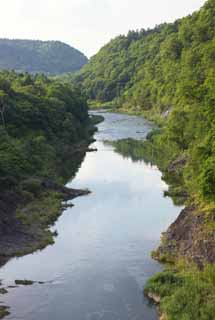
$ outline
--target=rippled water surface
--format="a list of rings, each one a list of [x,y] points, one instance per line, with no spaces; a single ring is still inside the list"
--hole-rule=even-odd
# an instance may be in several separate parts
[[[149,305],[143,294],[143,285],[150,276],[161,269],[161,266],[150,258],[150,253],[159,243],[160,235],[178,215],[180,208],[174,206],[171,200],[163,197],[163,191],[168,188],[161,179],[161,174],[157,168],[146,164],[142,161],[134,162],[128,157],[124,158],[119,154],[115,152],[112,146],[103,142],[105,140],[115,140],[131,137],[135,139],[143,139],[151,129],[151,125],[141,118],[118,114],[110,114],[102,113],[105,117],[105,121],[99,125],[99,131],[96,135],[97,142],[93,145],[98,148],[98,152],[88,153],[75,179],[67,184],[75,188],[88,188],[93,192],[88,196],[73,200],[75,207],[66,210],[54,227],[58,232],[55,245],[49,247],[42,251],[20,258],[12,260],[0,270],[0,278],[4,280],[4,284],[10,284],[16,279],[28,279],[46,282],[44,284],[10,289],[9,294],[4,296],[2,300],[11,307],[11,315],[5,319],[28,320],[157,320],[156,308]]]

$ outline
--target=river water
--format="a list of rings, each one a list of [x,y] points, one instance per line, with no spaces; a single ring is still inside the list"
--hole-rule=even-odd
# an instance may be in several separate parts
[[[125,157],[114,151],[114,147],[103,141],[109,140],[114,141],[127,138],[144,139],[152,126],[142,118],[132,116],[102,112],[106,120],[98,126],[99,130],[93,147],[99,148],[97,152],[87,154],[76,176],[67,186],[75,188],[88,188],[93,192],[88,196],[78,198],[72,201],[75,206],[66,210],[53,227],[59,232],[55,244],[39,252],[9,261],[0,271],[0,278],[4,280],[5,285],[12,284],[15,279],[28,279],[38,281],[45,281],[45,283],[11,289],[7,295],[1,297],[1,301],[10,306],[11,314],[5,319],[26,320],[158,320],[156,308],[149,304],[143,293],[144,282],[155,273],[161,270],[161,266],[150,257],[150,252],[158,246],[161,234],[175,219],[179,213],[180,208],[173,205],[171,198],[164,198],[163,193],[167,188],[166,184],[161,180],[161,173],[157,168],[146,163],[142,160],[133,162],[129,156]]]

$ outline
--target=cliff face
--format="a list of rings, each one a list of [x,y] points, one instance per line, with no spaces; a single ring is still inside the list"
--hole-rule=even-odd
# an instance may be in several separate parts
[[[207,216],[204,212],[200,211],[197,207],[193,205],[185,208],[180,214],[176,221],[168,228],[167,232],[164,233],[162,239],[162,243],[156,252],[156,256],[159,260],[176,261],[184,257],[187,261],[195,262],[200,268],[206,263],[215,263],[215,228],[213,225],[215,219],[215,215]],[[210,224],[207,223],[210,218]]]
[[[210,320],[214,319],[215,311],[215,281],[215,249],[214,245],[215,241],[215,237],[214,214],[209,213],[204,210],[200,210],[197,206],[191,205],[182,210],[182,211],[177,219],[168,229],[163,235],[162,241],[161,245],[154,254],[154,257],[160,261],[169,263],[163,271],[152,278],[147,283],[144,291],[147,296],[154,301],[159,304],[159,310],[163,317],[160,319],[173,320],[185,319],[190,320],[196,319],[201,320]]]

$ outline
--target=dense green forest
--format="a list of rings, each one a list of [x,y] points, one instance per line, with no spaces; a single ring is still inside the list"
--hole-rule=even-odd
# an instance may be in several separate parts
[[[66,44],[59,41],[50,41],[18,40],[0,39],[0,69],[6,69],[15,70],[19,72],[40,73],[45,73],[51,75],[55,75],[64,73],[69,72],[73,72],[79,70],[83,65],[87,63],[87,58],[81,52],[74,48]]]
[[[214,237],[215,231],[215,146],[214,142],[215,130],[215,0],[208,0],[200,10],[171,24],[162,24],[151,30],[130,31],[127,36],[119,36],[101,49],[75,77],[75,81],[79,83],[93,104],[111,106],[117,110],[144,115],[148,118],[157,121],[160,128],[148,136],[148,141],[143,143],[141,154],[131,141],[117,143],[116,147],[122,154],[126,155],[132,151],[134,159],[146,158],[146,160],[158,165],[164,173],[164,178],[171,187],[167,195],[172,195],[177,202],[179,198],[186,207],[177,220],[162,237],[162,244],[153,256],[161,261],[175,264],[172,269],[157,276],[150,281],[146,290],[161,297],[161,309],[164,314],[164,319],[173,320],[184,319],[188,320],[197,319],[213,320],[215,311],[214,294],[215,269],[206,265],[215,263]],[[205,267],[204,273],[195,268],[196,264],[202,271]]]
[[[54,177],[56,174],[56,161],[63,151],[66,146],[72,146],[76,143],[88,137],[87,127],[89,123],[87,103],[85,99],[81,94],[79,90],[50,80],[42,75],[31,76],[28,74],[18,74],[6,71],[0,73],[0,106],[1,124],[0,128],[1,132],[0,141],[0,184],[1,188],[5,188],[5,184],[12,184],[16,185],[26,177]]]
[[[97,100],[101,102],[110,102],[114,100],[114,104],[121,107],[122,106],[135,109],[139,111],[156,109],[156,112],[162,113],[169,110],[178,103],[181,98],[192,100],[196,98],[201,98],[200,94],[204,93],[202,85],[207,86],[207,82],[212,82],[213,73],[214,49],[214,30],[215,18],[214,14],[215,8],[214,0],[209,0],[200,11],[182,19],[178,20],[172,24],[162,24],[151,30],[130,31],[127,36],[120,36],[114,39],[100,50],[81,71],[76,78],[83,86],[88,95],[89,99]],[[200,92],[196,92],[199,86]]]

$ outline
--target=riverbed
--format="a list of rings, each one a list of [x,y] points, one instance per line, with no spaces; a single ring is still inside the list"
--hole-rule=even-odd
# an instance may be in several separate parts
[[[9,293],[1,298],[5,305],[11,306],[11,314],[4,319],[25,320],[158,320],[156,308],[150,304],[143,294],[144,283],[155,273],[161,270],[162,266],[152,259],[150,254],[159,244],[161,234],[177,217],[181,208],[174,205],[170,198],[165,198],[163,194],[168,188],[161,178],[162,174],[156,167],[146,163],[142,160],[134,161],[129,156],[125,157],[115,151],[114,147],[106,141],[115,141],[128,138],[143,140],[152,128],[152,124],[140,117],[109,113],[102,111],[98,114],[105,116],[105,121],[98,126],[98,131],[95,136],[96,141],[91,147],[99,150],[88,153],[74,179],[68,182],[69,187],[81,189],[88,188],[92,191],[90,195],[73,200],[74,207],[66,209],[52,229],[58,232],[55,243],[42,251],[23,257],[12,259],[0,270],[0,276],[5,286],[13,284],[15,279],[27,279],[37,281],[44,281],[44,284],[37,284],[9,289]]]

